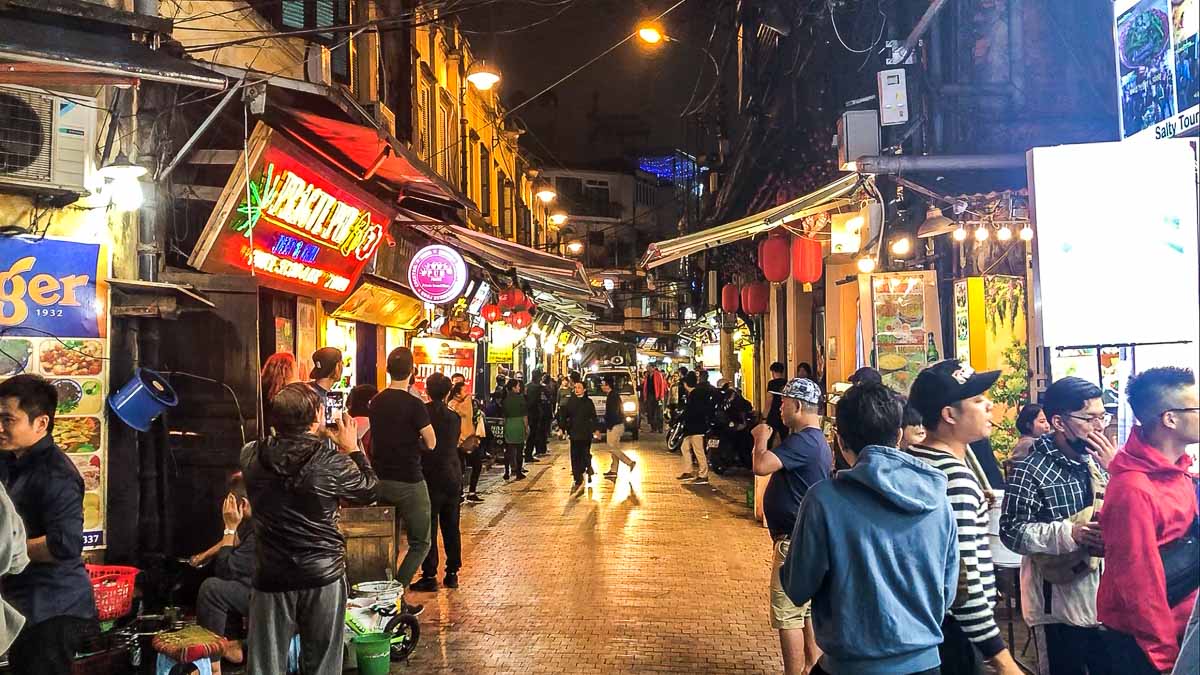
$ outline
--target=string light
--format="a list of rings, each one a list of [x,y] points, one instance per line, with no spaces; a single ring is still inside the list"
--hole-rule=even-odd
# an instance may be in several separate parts
[[[1012,232],[1008,225],[1003,225],[997,232],[997,238],[999,241],[1006,242],[1012,240]]]
[[[961,242],[966,240],[967,234],[966,230],[960,225],[953,233],[953,240]]]
[[[1034,235],[1032,228],[1027,224],[1020,230],[1019,234],[1019,238],[1023,241],[1031,241]]]
[[[974,237],[976,241],[981,242],[986,241],[990,235],[990,231],[986,224],[980,224],[974,232]]]

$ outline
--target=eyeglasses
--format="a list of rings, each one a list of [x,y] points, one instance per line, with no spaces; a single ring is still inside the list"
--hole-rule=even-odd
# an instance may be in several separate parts
[[[1200,412],[1200,407],[1187,407],[1183,408],[1174,408],[1165,410],[1160,414],[1164,414],[1172,412]]]
[[[1067,415],[1067,417],[1090,424],[1094,426],[1099,425],[1097,426],[1107,427],[1110,423],[1112,419],[1112,414],[1106,413],[1100,416],[1087,416]]]

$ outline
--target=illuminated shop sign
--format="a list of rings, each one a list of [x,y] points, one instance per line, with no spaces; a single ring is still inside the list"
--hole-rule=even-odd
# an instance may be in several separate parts
[[[455,299],[463,292],[467,281],[467,269],[465,261],[459,253],[452,248],[438,243],[423,248],[414,255],[409,268],[409,285],[419,299],[431,304],[442,304]]]
[[[252,273],[265,285],[304,295],[339,301],[346,297],[378,249],[394,211],[358,187],[349,178],[334,170],[261,123],[249,141],[253,153],[249,183],[245,179],[245,172],[235,169],[190,259],[191,266],[213,273]]]

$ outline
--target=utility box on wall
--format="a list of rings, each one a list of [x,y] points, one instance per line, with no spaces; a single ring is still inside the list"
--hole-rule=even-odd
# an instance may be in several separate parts
[[[852,171],[857,170],[856,159],[866,156],[878,156],[880,151],[880,129],[878,113],[874,110],[857,110],[844,112],[837,122],[838,163],[841,170]]]

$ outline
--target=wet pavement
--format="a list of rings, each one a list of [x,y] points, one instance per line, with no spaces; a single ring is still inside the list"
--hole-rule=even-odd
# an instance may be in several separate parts
[[[505,483],[498,468],[485,473],[485,503],[462,509],[464,563],[460,589],[411,594],[411,600],[425,604],[420,645],[407,664],[393,664],[392,673],[769,673],[782,671],[776,636],[767,623],[770,540],[746,503],[748,472],[726,478],[715,476],[708,487],[677,482],[679,455],[668,453],[660,435],[644,435],[640,442],[624,444],[638,464],[633,471],[623,466],[617,482],[600,477],[610,461],[601,443],[594,447],[595,476],[584,491],[573,491],[566,443],[552,443],[550,457],[529,466],[527,480]]]

